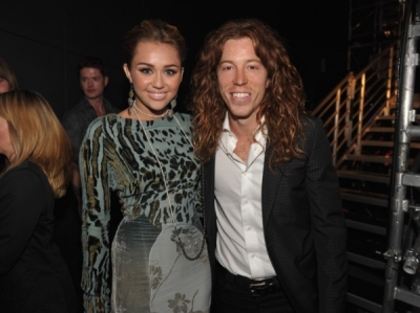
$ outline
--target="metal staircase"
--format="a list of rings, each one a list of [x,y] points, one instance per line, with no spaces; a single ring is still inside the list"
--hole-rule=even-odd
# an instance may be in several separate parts
[[[394,113],[397,94],[397,43],[394,43],[377,56],[371,63],[356,75],[350,72],[324,100],[316,108],[312,113],[323,120],[325,130],[331,144],[333,159],[339,177],[341,192],[348,230],[349,286],[348,302],[369,312],[380,312],[384,281],[385,260],[383,254],[386,248],[387,221],[390,184],[395,117]],[[369,295],[358,294],[351,289],[360,290],[360,284],[369,284]],[[376,290],[377,294],[372,296],[372,290]]]
[[[379,25],[373,33],[379,30],[382,35],[375,34],[363,44],[365,32],[361,30],[360,23],[351,18],[351,34],[349,52],[349,68],[351,68],[351,60],[371,43],[368,65],[356,74],[350,72],[311,113],[323,120],[325,129],[331,144],[333,159],[339,177],[341,192],[348,230],[349,290],[347,299],[354,312],[420,312],[420,271],[415,267],[408,266],[408,272],[415,274],[408,278],[399,268],[399,264],[408,260],[419,263],[420,255],[420,241],[415,238],[420,231],[420,222],[416,222],[418,227],[415,234],[406,231],[413,219],[420,221],[420,206],[411,204],[407,194],[408,186],[416,186],[420,188],[420,176],[407,173],[415,157],[420,156],[420,130],[413,130],[420,122],[419,97],[415,94],[412,82],[415,78],[412,68],[418,65],[419,60],[414,42],[420,34],[420,26],[413,26],[408,29],[412,55],[401,57],[401,50],[405,43],[397,34],[402,27],[394,22],[403,23],[402,15],[394,18],[384,12],[394,11],[400,13],[404,11],[406,1],[370,1],[360,2],[352,0],[359,3],[359,7],[351,9],[352,14],[362,16],[363,10],[376,13],[371,14]],[[400,80],[407,68],[411,71],[409,90],[403,89]],[[412,237],[403,239],[403,233],[410,233]],[[413,7],[411,1],[407,1],[409,10]],[[406,212],[412,213],[410,217],[403,216]],[[419,10],[420,0],[415,0]],[[395,4],[399,5],[400,10],[395,10]],[[399,97],[403,97],[403,106]],[[410,13],[406,12],[406,20]],[[383,25],[390,25],[388,29]]]

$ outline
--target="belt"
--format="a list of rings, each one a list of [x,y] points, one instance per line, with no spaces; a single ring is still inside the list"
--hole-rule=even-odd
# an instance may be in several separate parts
[[[249,278],[243,276],[237,275],[232,274],[232,273],[217,262],[216,261],[217,270],[217,274],[225,278],[230,283],[248,288],[251,292],[251,294],[255,297],[281,291],[281,286],[277,277],[273,277],[269,279],[261,280],[253,280]]]

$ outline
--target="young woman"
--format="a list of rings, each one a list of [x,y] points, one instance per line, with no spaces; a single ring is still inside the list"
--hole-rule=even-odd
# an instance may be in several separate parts
[[[5,313],[48,312],[52,313],[61,312],[66,313],[75,312],[77,303],[70,275],[57,247],[53,242],[54,206],[54,199],[63,196],[70,178],[71,168],[71,145],[63,128],[45,99],[37,93],[29,91],[11,91],[0,95],[0,154],[5,155],[7,159],[6,167],[0,177],[0,294],[1,312]]]
[[[85,292],[85,309],[89,312],[134,312],[138,313],[159,312],[209,312],[211,281],[204,231],[197,212],[201,211],[200,162],[196,159],[191,141],[190,116],[172,112],[183,75],[182,61],[185,57],[185,43],[177,28],[159,20],[146,20],[132,29],[126,38],[125,47],[127,58],[124,70],[131,85],[128,108],[117,115],[111,114],[96,120],[90,125],[80,152],[82,174],[83,208],[84,269],[82,286]],[[110,246],[108,231],[111,190],[116,191],[123,204],[124,217]],[[112,254],[112,292],[109,296],[109,261]]]

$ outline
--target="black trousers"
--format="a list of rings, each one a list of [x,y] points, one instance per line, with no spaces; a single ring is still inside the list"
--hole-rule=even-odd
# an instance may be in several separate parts
[[[213,287],[211,313],[295,313],[280,284],[277,278],[267,281],[261,282],[253,281],[245,277],[234,275],[218,264],[217,266],[216,279]]]

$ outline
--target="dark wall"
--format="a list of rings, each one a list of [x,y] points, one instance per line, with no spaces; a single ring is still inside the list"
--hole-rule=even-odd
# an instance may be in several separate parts
[[[316,1],[310,0],[292,1],[226,1],[224,6],[217,5],[210,1],[183,1],[163,0],[159,1],[51,0],[2,0],[0,7],[0,54],[14,69],[18,78],[20,88],[36,90],[46,97],[60,118],[66,110],[74,106],[82,96],[78,82],[77,63],[83,55],[96,55],[106,63],[110,82],[106,92],[106,97],[121,108],[125,107],[128,90],[128,84],[122,69],[124,58],[122,46],[124,37],[128,30],[145,18],[160,18],[178,26],[185,37],[189,48],[188,57],[185,67],[185,74],[179,97],[182,102],[188,92],[189,78],[200,47],[207,33],[228,19],[249,17],[261,19],[277,29],[287,42],[292,60],[302,75],[310,104],[315,105],[345,75],[347,40],[348,0],[334,0]],[[181,111],[186,109],[180,104]]]

